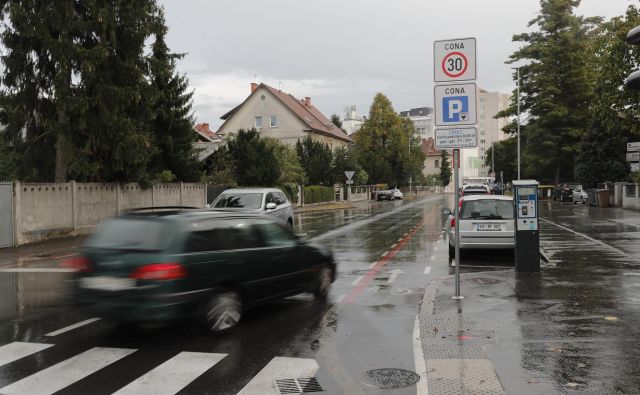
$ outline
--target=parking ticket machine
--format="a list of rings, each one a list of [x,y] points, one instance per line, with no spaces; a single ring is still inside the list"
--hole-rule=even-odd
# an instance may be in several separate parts
[[[538,216],[538,182],[534,180],[515,180],[513,183],[514,188],[515,220],[514,235],[515,247],[515,267],[517,272],[540,272],[540,266],[539,237]]]

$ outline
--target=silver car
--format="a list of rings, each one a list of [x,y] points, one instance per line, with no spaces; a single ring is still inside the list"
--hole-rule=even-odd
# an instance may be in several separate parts
[[[272,188],[260,188],[250,189],[241,188],[225,190],[208,206],[213,209],[226,210],[239,210],[265,213],[276,217],[291,230],[293,227],[293,208],[286,196],[280,189]]]
[[[460,198],[460,213],[458,221],[450,214],[447,222],[447,231],[449,242],[449,253],[451,257],[455,256],[455,227],[460,226],[460,249],[512,249],[514,245],[514,206],[512,197],[497,195],[473,195]]]
[[[586,204],[588,200],[588,192],[583,189],[582,185],[577,185],[573,191],[572,194],[572,200],[574,204],[581,202],[582,204]]]

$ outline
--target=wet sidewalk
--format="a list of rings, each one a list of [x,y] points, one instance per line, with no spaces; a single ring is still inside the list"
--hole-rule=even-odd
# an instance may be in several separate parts
[[[459,302],[450,298],[454,295],[454,275],[434,279],[426,289],[420,315],[422,346],[426,362],[430,394],[541,394],[560,393],[591,394],[640,394],[640,348],[636,346],[640,333],[640,261],[627,249],[608,248],[601,239],[567,230],[572,224],[568,220],[562,225],[541,221],[541,246],[551,253],[550,263],[543,263],[539,274],[516,274],[512,267],[491,271],[472,272],[461,265],[461,293],[465,298]],[[640,234],[640,229],[634,231],[624,224],[625,237],[636,239]]]

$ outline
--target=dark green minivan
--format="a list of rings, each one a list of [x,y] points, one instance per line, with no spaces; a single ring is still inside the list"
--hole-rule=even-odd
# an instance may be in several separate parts
[[[303,292],[313,292],[317,298],[325,299],[336,276],[336,266],[331,252],[326,248],[300,240],[282,225],[268,216],[249,213],[212,212],[203,210],[173,211],[128,214],[107,221],[101,225],[98,231],[84,243],[79,255],[66,262],[77,270],[74,285],[75,299],[95,314],[122,322],[162,322],[200,314],[213,332],[228,329],[237,324],[244,309],[272,300],[294,295]]]

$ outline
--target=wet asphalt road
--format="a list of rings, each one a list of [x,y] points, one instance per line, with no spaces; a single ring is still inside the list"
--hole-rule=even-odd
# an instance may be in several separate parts
[[[330,302],[322,304],[303,294],[247,312],[239,327],[227,334],[213,335],[204,333],[191,322],[184,322],[149,331],[117,327],[103,320],[97,320],[59,334],[54,332],[92,318],[75,309],[66,302],[68,273],[55,272],[56,259],[41,258],[26,267],[38,267],[42,272],[7,272],[7,259],[0,263],[4,270],[0,272],[0,393],[9,392],[19,380],[40,375],[44,381],[58,380],[43,386],[43,391],[65,394],[103,394],[111,393],[131,383],[144,374],[190,352],[220,354],[221,360],[213,366],[203,368],[202,374],[186,380],[181,393],[235,394],[246,386],[251,386],[280,357],[298,366],[318,365],[314,375],[327,394],[391,393],[367,376],[366,371],[384,368],[397,368],[415,371],[413,340],[414,323],[424,287],[433,276],[446,274],[449,269],[445,260],[434,261],[435,254],[447,250],[442,235],[441,209],[445,204],[446,197],[438,195],[417,201],[373,202],[365,208],[303,213],[296,216],[296,231],[306,233],[310,239],[326,244],[334,251],[339,271]],[[13,342],[26,342],[25,348],[42,347],[43,343],[51,346],[14,361],[2,360],[10,352],[1,348]],[[396,394],[416,394],[415,385],[392,391]],[[292,369],[280,369],[269,378],[269,383]],[[104,362],[106,351],[120,355],[112,362]],[[68,364],[79,358],[76,363],[56,372],[56,363]],[[175,362],[174,371],[194,367]],[[68,252],[63,247],[53,255],[62,257]],[[94,350],[100,354],[89,363],[87,359]],[[78,376],[66,383],[70,371]],[[91,370],[91,363],[98,364],[101,368]]]

